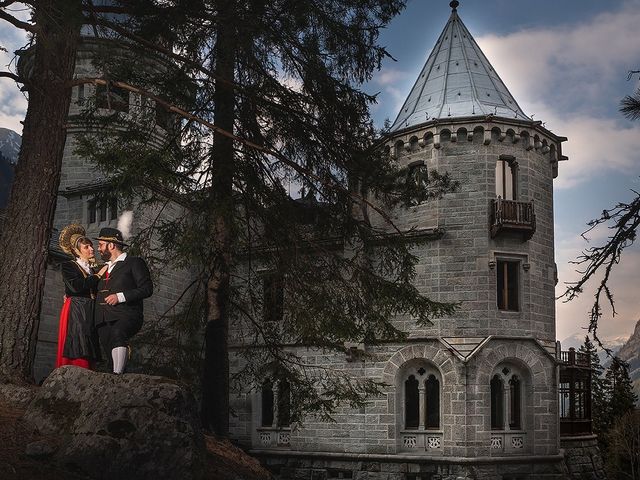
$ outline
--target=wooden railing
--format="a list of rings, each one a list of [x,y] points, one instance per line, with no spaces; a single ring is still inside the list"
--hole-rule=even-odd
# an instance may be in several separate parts
[[[536,226],[534,206],[533,202],[521,202],[509,200],[504,200],[499,197],[492,201],[491,218],[491,231],[492,237],[496,236],[502,231],[508,230],[522,233],[526,239],[531,238],[535,231]]]
[[[586,367],[590,367],[590,362],[589,355],[584,353],[578,352],[573,348],[571,348],[567,351],[561,351],[560,362],[567,365],[572,365]]]

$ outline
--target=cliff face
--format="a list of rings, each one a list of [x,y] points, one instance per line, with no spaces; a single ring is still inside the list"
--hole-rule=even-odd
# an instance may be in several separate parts
[[[14,131],[0,127],[0,211],[6,207],[12,182],[13,182],[15,166],[17,160],[21,142],[21,137]]]
[[[634,385],[634,390],[640,399],[640,320],[638,320],[633,333],[622,347],[617,353],[617,356],[621,359],[629,363],[630,369],[629,373]]]

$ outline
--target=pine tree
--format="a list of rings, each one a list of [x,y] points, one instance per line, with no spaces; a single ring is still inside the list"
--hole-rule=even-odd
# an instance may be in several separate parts
[[[606,378],[610,383],[611,387],[610,402],[610,406],[612,421],[624,415],[625,413],[634,409],[637,398],[633,390],[633,385],[629,375],[629,368],[627,362],[614,357],[612,364],[608,369],[606,374]]]
[[[82,0],[59,1],[49,0],[33,2],[31,22],[20,21],[11,14],[11,5],[18,2],[9,1],[0,2],[0,19],[32,34],[33,46],[24,61],[29,65],[18,75],[8,72],[0,72],[0,77],[8,77],[24,85],[29,97],[29,102],[22,137],[22,142],[11,193],[0,235],[0,268],[4,272],[0,279],[0,377],[21,381],[31,378],[46,269],[47,247],[51,232],[60,177],[61,162],[66,136],[66,124],[71,94],[70,80],[73,76],[77,44],[82,23]]]
[[[611,386],[609,379],[604,376],[605,368],[601,365],[599,356],[595,346],[587,335],[583,344],[578,351],[589,356],[591,371],[591,412],[592,424],[594,433],[599,434],[602,441],[603,435],[609,428],[611,424],[610,394]]]
[[[446,175],[431,171],[426,182],[408,182],[404,173],[384,151],[367,112],[373,98],[359,89],[388,53],[376,43],[379,30],[405,6],[402,0],[330,0],[318,3],[304,0],[223,2],[206,0],[165,2],[122,0],[105,7],[88,7],[87,22],[94,25],[98,34],[126,45],[128,49],[105,49],[95,63],[109,81],[106,87],[126,89],[142,97],[140,115],[100,115],[90,102],[84,118],[94,129],[80,141],[77,153],[93,158],[110,176],[121,195],[143,195],[145,201],[164,200],[156,196],[156,191],[178,191],[190,214],[156,226],[164,254],[174,265],[196,267],[204,302],[203,425],[223,435],[228,429],[229,336],[232,329],[243,329],[240,341],[263,348],[241,350],[243,370],[234,381],[252,386],[268,366],[291,386],[291,416],[294,422],[306,411],[327,418],[341,401],[361,406],[365,395],[379,392],[380,384],[320,365],[309,364],[285,345],[291,344],[343,353],[345,342],[372,344],[405,337],[392,320],[401,313],[427,325],[432,317],[451,313],[455,306],[423,297],[412,283],[416,258],[412,252],[415,242],[428,241],[431,237],[396,227],[392,219],[394,209],[425,202],[453,190],[457,184]],[[160,146],[152,112],[159,106],[178,117],[175,134]],[[277,279],[284,308],[270,308],[264,294],[265,271]],[[152,57],[171,66],[140,68],[139,59]],[[305,199],[296,199],[286,190],[289,184],[305,186]],[[105,84],[105,79],[79,78],[75,82]],[[277,322],[261,312],[283,310]],[[138,189],[142,183],[162,187],[152,191]]]

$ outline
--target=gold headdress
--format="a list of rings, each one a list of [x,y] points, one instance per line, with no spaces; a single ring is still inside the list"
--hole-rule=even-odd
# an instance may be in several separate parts
[[[79,239],[86,236],[86,232],[83,226],[79,224],[70,224],[62,229],[59,238],[59,244],[63,251],[68,254],[75,256],[73,250],[77,247],[77,243]]]

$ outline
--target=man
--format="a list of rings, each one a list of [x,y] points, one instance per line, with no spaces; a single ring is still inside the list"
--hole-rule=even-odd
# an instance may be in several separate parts
[[[99,281],[96,302],[95,322],[101,343],[107,354],[111,351],[111,355],[113,362],[113,373],[120,374],[124,372],[128,356],[128,340],[140,330],[143,322],[143,299],[151,296],[153,292],[153,286],[149,270],[145,262],[142,258],[130,256],[123,250],[129,246],[124,242],[122,233],[118,229],[106,227],[101,229],[98,238],[98,249],[102,259],[108,263],[108,269],[103,278]]]

